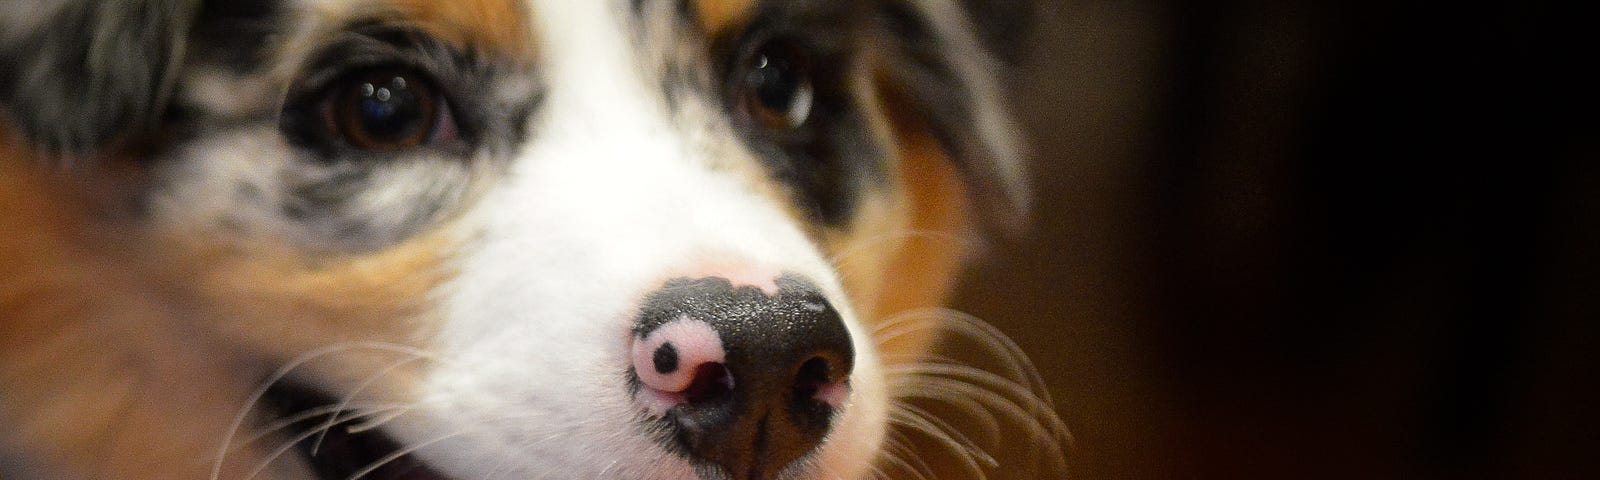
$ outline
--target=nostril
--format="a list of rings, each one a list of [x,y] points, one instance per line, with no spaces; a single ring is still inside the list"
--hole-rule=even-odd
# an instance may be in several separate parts
[[[800,407],[809,407],[820,404],[831,409],[841,408],[849,397],[848,372],[835,372],[836,366],[840,362],[831,362],[827,357],[819,355],[813,357],[802,363],[795,377],[793,389],[793,401]]]
[[[734,379],[724,364],[712,362],[700,365],[694,373],[694,378],[690,385],[684,392],[684,398],[690,404],[703,404],[715,402],[727,397],[734,389]]]
[[[851,393],[850,378],[855,359],[852,337],[841,315],[818,288],[800,276],[784,275],[774,278],[768,288],[757,288],[717,277],[673,279],[643,299],[633,331],[632,369],[639,381],[635,399],[673,434],[666,439],[680,451],[723,472],[725,478],[780,478],[780,472],[819,447],[839,415],[847,409]]]
[[[822,386],[830,383],[829,376],[831,370],[828,360],[819,356],[805,361],[801,366],[796,376],[795,383],[795,398],[812,398]]]

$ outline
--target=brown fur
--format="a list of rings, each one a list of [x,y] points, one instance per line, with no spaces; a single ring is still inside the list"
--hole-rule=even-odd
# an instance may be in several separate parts
[[[942,306],[953,287],[962,263],[973,240],[966,188],[948,155],[926,131],[896,123],[896,130],[901,150],[901,160],[898,173],[902,180],[911,216],[908,228],[916,234],[904,240],[906,244],[887,260],[888,265],[883,275],[895,288],[883,290],[873,312],[878,317],[912,309]]]
[[[955,284],[963,261],[976,241],[967,188],[949,155],[930,133],[927,125],[907,112],[891,90],[884,87],[876,108],[878,125],[897,147],[897,161],[889,198],[875,201],[862,210],[849,235],[829,239],[830,246],[853,301],[869,322],[881,322],[908,311],[943,307]],[[900,338],[894,345],[884,345],[887,354],[917,355],[925,351],[935,339],[932,332]]]
[[[697,18],[704,31],[713,34],[737,27],[746,23],[754,12],[754,0],[695,0],[695,4],[698,14]]]
[[[494,53],[515,56],[528,55],[533,46],[528,16],[524,11],[521,2],[514,0],[393,0],[392,4],[400,14],[434,36],[460,47],[470,46]]]
[[[114,164],[66,174],[45,170],[23,150],[0,144],[0,248],[0,393],[0,423],[32,450],[48,445],[42,464],[99,459],[80,474],[87,478],[208,478],[214,458],[193,453],[216,451],[235,415],[266,372],[239,351],[248,351],[275,366],[306,352],[344,341],[417,344],[424,334],[426,294],[448,277],[439,264],[450,242],[427,236],[381,253],[353,258],[310,258],[264,247],[195,242],[193,238],[217,238],[200,232],[151,232],[123,225],[118,213],[101,207],[107,200],[84,197],[85,183],[118,176]],[[391,352],[354,351],[306,364],[306,371],[325,381],[348,383],[361,380],[339,376],[375,371],[403,357]],[[371,396],[400,396],[424,361],[394,371]],[[224,464],[223,478],[244,478],[257,461],[240,449]]]
[[[193,452],[213,448],[234,413],[223,405],[238,405],[241,388],[227,358],[203,345],[186,344],[189,329],[163,301],[170,292],[114,253],[130,250],[116,246],[122,231],[100,218],[92,200],[83,198],[64,176],[38,169],[26,153],[10,145],[0,145],[0,238],[0,351],[6,356],[0,368],[0,420],[13,438],[43,450],[47,458],[29,458],[47,465],[65,459],[99,459],[76,473],[88,478],[204,478],[210,472],[210,459],[194,458]]]
[[[101,199],[83,197],[82,179],[121,174],[108,165],[72,178],[38,168],[25,151],[0,143],[0,257],[0,423],[32,446],[48,446],[45,459],[102,459],[95,468],[77,473],[87,478],[208,478],[213,458],[193,454],[214,451],[263,375],[262,365],[279,365],[303,353],[341,342],[380,342],[421,345],[437,323],[430,294],[452,274],[446,266],[457,240],[441,233],[425,234],[379,253],[317,257],[276,245],[223,241],[213,232],[178,229],[156,231],[120,225],[117,214],[104,211]],[[918,119],[887,93],[872,105],[879,135],[893,140],[898,154],[889,187],[867,196],[850,232],[822,233],[857,308],[869,324],[908,310],[943,306],[973,239],[968,191],[951,159]],[[439,1],[394,0],[396,13],[445,41],[511,56],[532,55],[531,33],[519,3],[508,0]],[[305,366],[316,380],[348,386],[400,359],[393,354],[335,356]],[[747,22],[754,9],[749,0],[697,0],[698,18],[707,32],[726,32]],[[402,398],[427,364],[421,361],[392,372],[370,396]],[[923,353],[935,339],[929,333],[884,346],[888,355]],[[241,456],[224,463],[222,478],[244,478],[260,459]],[[749,165],[753,187],[777,201],[781,187]]]
[[[254,352],[274,356],[280,362],[312,350],[344,342],[380,342],[405,345],[422,345],[438,322],[432,319],[430,292],[450,277],[442,264],[452,243],[436,236],[425,236],[382,252],[350,258],[309,257],[282,249],[259,245],[190,245],[179,250],[193,252],[175,265],[174,271],[192,279],[190,291],[212,310],[206,313],[219,319],[213,324],[219,337],[248,346]],[[396,358],[392,355],[343,355],[307,365],[307,369],[335,382],[355,382],[361,379],[341,376],[377,370]],[[418,372],[404,368],[382,384],[409,388],[410,375]]]

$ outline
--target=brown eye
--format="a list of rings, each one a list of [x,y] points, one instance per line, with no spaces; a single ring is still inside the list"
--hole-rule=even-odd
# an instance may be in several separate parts
[[[794,128],[804,124],[811,112],[814,97],[811,58],[801,46],[792,42],[779,40],[767,43],[754,53],[743,66],[741,102],[750,115],[763,126],[770,129],[785,129]]]
[[[355,147],[371,151],[392,151],[421,145],[435,139],[435,130],[442,123],[443,103],[428,80],[419,74],[402,70],[377,70],[371,72],[355,75],[335,86],[330,103],[330,119],[339,134]]]

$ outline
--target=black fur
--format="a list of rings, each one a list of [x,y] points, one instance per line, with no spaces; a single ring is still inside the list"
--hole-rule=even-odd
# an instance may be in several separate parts
[[[192,30],[189,55],[190,62],[218,66],[239,74],[250,74],[270,66],[269,59],[273,37],[280,34],[289,23],[284,14],[282,0],[229,0],[225,1],[207,1],[202,7]]]
[[[91,1],[69,1],[49,12],[49,19],[36,23],[33,31],[0,34],[0,100],[12,126],[39,150],[67,155],[91,152],[112,141],[149,132],[158,124],[170,95],[192,21],[198,7],[198,0]]]
[[[836,229],[850,225],[865,193],[887,184],[891,165],[871,159],[886,158],[859,107],[853,82],[861,75],[879,76],[900,113],[917,118],[948,154],[964,176],[982,217],[997,232],[1015,232],[1026,217],[1026,196],[1000,165],[1015,159],[999,158],[1016,152],[996,150],[1002,140],[984,137],[977,113],[996,94],[975,83],[981,76],[998,74],[988,67],[1006,65],[990,58],[1012,60],[1020,56],[1018,44],[1028,36],[1026,16],[1036,9],[1030,0],[1005,0],[997,3],[955,2],[956,11],[936,12],[911,0],[875,0],[867,2],[781,1],[760,1],[749,23],[724,32],[699,32],[709,37],[715,75],[723,79],[719,99],[751,147],[764,160],[772,177],[790,188],[796,205],[817,224]],[[739,68],[753,50],[769,39],[786,39],[804,46],[812,58],[812,81],[817,93],[809,120],[794,128],[778,130],[763,128],[743,118]],[[669,64],[660,88],[672,103],[696,89],[708,88]],[[976,33],[956,39],[937,29],[930,15],[948,13],[967,14]],[[694,29],[693,8],[674,10],[683,28]],[[881,70],[860,68],[864,53],[886,61]]]
[[[889,58],[887,75],[889,92],[900,107],[923,122],[965,177],[982,221],[993,230],[1010,233],[1021,229],[1027,216],[1027,193],[1010,189],[992,144],[980,132],[976,112],[984,98],[971,78],[962,74],[962,63],[983,60],[960,57],[952,45],[956,40],[940,34],[925,11],[904,0],[885,0],[877,3],[877,18],[888,39],[884,55]],[[969,6],[970,13],[987,16],[972,19],[974,24],[999,28],[1022,26],[1002,19],[1032,8],[1026,1],[1007,1],[1005,6]],[[1023,38],[1021,33],[987,35],[991,42],[977,46],[993,55],[996,48],[1007,48],[1007,42]],[[980,30],[978,41],[986,40]],[[996,61],[990,68],[1003,65]]]
[[[776,134],[758,129],[744,129],[776,179],[794,189],[797,204],[823,226],[838,227],[850,224],[863,191],[886,184],[888,165],[863,159],[882,158],[869,134],[870,129],[853,102],[850,82],[854,75],[880,75],[892,103],[920,122],[947,153],[964,177],[984,225],[1001,234],[1018,232],[1027,217],[1027,193],[1015,185],[1001,165],[1011,159],[1000,156],[1017,153],[997,150],[999,140],[985,137],[977,114],[986,102],[1002,100],[976,83],[982,75],[1001,77],[995,87],[1003,87],[1005,61],[1015,61],[1022,55],[1018,46],[1029,34],[1027,17],[1037,9],[1030,0],[1007,0],[994,3],[964,2],[957,4],[976,30],[972,37],[956,38],[939,30],[930,15],[943,14],[909,0],[877,0],[869,2],[761,2],[754,18],[742,33],[714,37],[712,49],[724,74],[744,58],[742,50],[766,38],[791,36],[810,47],[815,66],[816,104],[806,125]],[[865,49],[885,61],[880,71],[862,71],[856,62]],[[736,119],[740,112],[736,97],[723,102]],[[958,44],[981,57],[966,55]],[[984,62],[975,69],[972,62]]]
[[[860,4],[809,2],[790,3],[765,2],[744,32],[715,39],[712,48],[725,80],[723,104],[775,180],[791,188],[796,206],[810,215],[813,222],[830,227],[845,227],[851,223],[865,191],[888,184],[889,165],[879,159],[887,158],[871,136],[869,123],[856,103],[851,83],[863,39],[867,37]],[[810,55],[810,81],[816,93],[809,117],[802,125],[787,129],[762,128],[742,106],[743,82],[741,67],[761,46],[775,40],[798,45]]]

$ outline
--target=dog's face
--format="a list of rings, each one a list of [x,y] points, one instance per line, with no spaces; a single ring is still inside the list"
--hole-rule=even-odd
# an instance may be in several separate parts
[[[44,298],[90,287],[132,291],[133,300],[14,323],[9,342],[28,345],[28,322],[115,331],[109,355],[83,355],[81,370],[142,378],[117,395],[0,397],[0,418],[40,424],[45,402],[65,402],[71,429],[27,428],[0,446],[34,465],[16,474],[163,478],[550,478],[759,479],[863,478],[875,475],[903,396],[906,357],[927,347],[893,314],[939,304],[975,226],[1009,223],[1025,196],[988,62],[960,7],[948,2],[864,1],[283,0],[240,2],[40,2],[5,23],[1,98],[33,164],[69,161],[73,182],[11,166],[13,184],[44,176],[38,191],[94,198],[52,220],[102,226],[118,234],[72,237],[110,252],[35,267],[55,271],[116,266],[128,279],[65,280]],[[79,389],[78,380],[21,375],[22,365],[102,338],[89,334],[0,358],[0,388]],[[0,314],[32,311],[0,287]],[[0,243],[0,256],[41,255]],[[15,192],[10,203],[40,202]],[[80,413],[122,410],[103,419]]]

